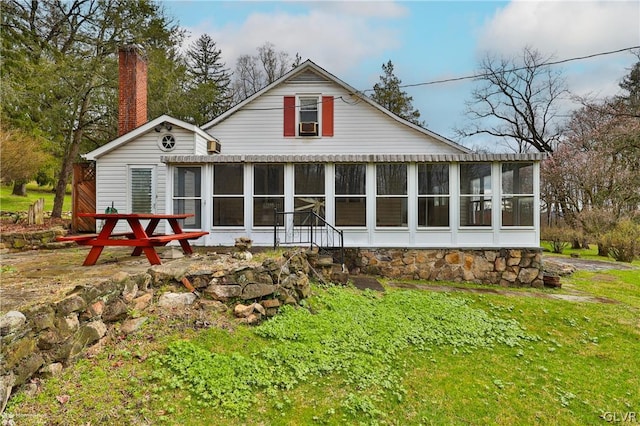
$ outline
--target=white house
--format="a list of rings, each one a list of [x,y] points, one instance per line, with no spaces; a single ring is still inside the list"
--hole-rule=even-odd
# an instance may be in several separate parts
[[[295,226],[310,222],[300,212],[313,212],[321,218],[311,218],[317,232],[343,231],[343,246],[362,249],[396,248],[472,251],[529,250],[539,253],[539,166],[542,154],[477,154],[443,137],[396,116],[309,60],[204,126],[198,127],[166,115],[124,131],[119,138],[83,156],[96,164],[96,211],[102,211],[113,203],[120,212],[155,212],[194,213],[194,217],[185,221],[184,228],[211,232],[195,243],[202,245],[232,245],[238,236],[250,237],[258,247],[288,242]],[[274,212],[299,212],[291,216]],[[274,229],[274,222],[285,226]]]

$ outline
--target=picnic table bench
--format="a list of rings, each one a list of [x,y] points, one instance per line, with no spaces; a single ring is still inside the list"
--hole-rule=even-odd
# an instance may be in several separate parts
[[[132,256],[139,256],[143,251],[152,265],[162,264],[155,247],[167,245],[170,241],[179,241],[184,254],[192,254],[192,249],[189,241],[209,234],[204,231],[183,231],[180,225],[179,220],[194,216],[191,214],[131,214],[109,213],[78,213],[79,217],[89,217],[106,222],[98,234],[86,234],[58,237],[56,241],[72,241],[80,245],[92,246],[83,264],[85,266],[95,265],[105,246],[123,246],[134,247]],[[153,234],[160,220],[167,220],[173,232],[172,234]],[[126,220],[132,232],[113,233],[113,231],[120,220]],[[148,220],[146,227],[142,226],[141,220]]]

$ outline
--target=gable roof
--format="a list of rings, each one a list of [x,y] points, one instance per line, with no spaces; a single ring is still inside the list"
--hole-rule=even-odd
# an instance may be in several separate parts
[[[197,126],[172,117],[167,115],[163,115],[146,123],[127,133],[104,145],[81,156],[87,160],[93,161],[121,146],[126,144],[130,141],[164,123],[168,123],[174,126],[180,127],[186,130],[190,131],[199,135],[208,141],[217,141],[214,137],[207,133]]]
[[[364,95],[359,91],[333,75],[310,60],[307,60],[278,79],[234,106],[219,116],[200,127],[204,130],[208,130],[225,120],[265,93],[277,86],[286,82],[300,77],[304,74],[309,75],[313,73],[336,84],[341,87],[359,100],[365,102],[386,115],[406,126],[455,148],[463,153],[471,153],[471,150],[436,133],[410,122],[400,117]]]

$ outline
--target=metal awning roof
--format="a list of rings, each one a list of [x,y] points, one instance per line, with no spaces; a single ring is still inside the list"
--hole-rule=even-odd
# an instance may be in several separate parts
[[[511,153],[501,154],[316,154],[310,155],[290,154],[255,154],[243,155],[237,154],[193,155],[169,155],[161,156],[161,162],[171,164],[218,163],[390,163],[397,162],[401,163],[422,162],[502,162],[525,161],[540,161],[547,157],[545,153],[536,152],[520,154]]]

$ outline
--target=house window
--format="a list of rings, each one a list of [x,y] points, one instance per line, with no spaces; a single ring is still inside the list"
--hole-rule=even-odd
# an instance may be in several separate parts
[[[335,164],[335,224],[338,226],[366,226],[366,164]]]
[[[213,168],[213,198],[212,202],[213,210],[213,226],[244,226],[244,165],[240,164],[215,164]]]
[[[449,164],[418,164],[418,226],[423,227],[449,227]]]
[[[389,227],[398,227],[407,226],[407,164],[381,164],[376,166],[376,226]]]
[[[155,200],[153,167],[131,167],[129,170],[130,194],[130,211],[133,213],[153,213]]]
[[[284,209],[284,165],[280,164],[258,164],[254,166],[254,185],[253,208],[253,220],[254,226],[274,226],[274,210],[282,212]],[[281,218],[279,218],[279,225],[283,224]]]
[[[492,206],[491,196],[492,192],[491,183],[491,164],[485,163],[465,163],[460,165],[460,226],[491,226]]]
[[[324,164],[306,163],[308,164],[294,164],[294,209],[296,213],[294,216],[294,225],[300,225],[309,224],[311,219],[316,225],[318,221],[309,214],[304,214],[312,212],[324,219],[325,217],[325,168]]]
[[[191,167],[175,167],[173,175],[173,210],[175,214],[181,214],[186,213],[195,215],[183,220],[183,227],[188,228],[201,229],[201,205],[202,201],[201,196],[201,167],[197,166]]]
[[[318,112],[319,98],[314,96],[315,97],[299,97],[299,123],[298,136],[318,136],[318,128],[319,116]]]
[[[502,195],[501,199],[502,209],[502,226],[533,226],[534,208],[533,163],[504,163],[502,167],[501,181],[502,185]]]

